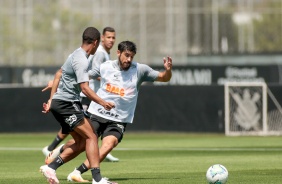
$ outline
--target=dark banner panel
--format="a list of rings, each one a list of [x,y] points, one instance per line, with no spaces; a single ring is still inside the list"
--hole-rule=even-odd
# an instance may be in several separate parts
[[[141,86],[133,124],[128,124],[127,131],[160,131],[195,132],[207,132],[224,133],[224,86],[213,85],[211,86]],[[50,94],[49,92],[42,93],[40,88],[0,88],[0,109],[1,115],[0,128],[0,132],[55,132],[59,130],[59,125],[51,113],[45,114],[41,113],[42,107],[42,103],[48,99]],[[281,109],[282,93],[282,85],[270,85],[268,86],[278,104],[268,97],[268,110],[277,110]]]
[[[202,132],[224,132],[223,109],[224,111],[224,95],[223,86],[200,86],[194,87],[190,86],[163,86],[159,87],[153,86],[143,86],[140,90],[134,121],[132,125],[128,127],[128,130],[164,131]]]
[[[282,65],[238,65],[240,66],[234,65],[201,65],[197,66],[193,65],[187,66],[173,66],[173,74],[172,78],[169,83],[159,83],[157,82],[152,85],[196,85],[200,86],[205,85],[222,85],[228,81],[254,81],[265,82],[269,84],[275,83],[276,84],[282,84]],[[55,67],[26,67],[4,68],[0,68],[1,73],[0,78],[1,84],[1,76],[4,76],[6,82],[22,84],[26,86],[31,86],[36,87],[41,86],[45,86],[49,80],[52,80],[56,71],[61,67],[59,66]],[[164,70],[163,66],[153,66],[154,69],[160,70]]]
[[[178,86],[142,86],[140,90],[135,116],[134,123],[128,126],[128,131],[174,131],[197,132],[223,132],[224,128],[222,116],[223,104],[223,87],[219,86],[204,86],[200,87]],[[50,92],[42,93],[40,88],[11,88],[7,89],[0,89],[1,101],[1,106],[0,108],[2,116],[0,123],[0,132],[42,132],[59,131],[59,125],[53,117],[51,113],[47,114],[48,115],[41,113],[42,107],[42,103],[47,100]]]
[[[0,85],[1,83],[3,84],[10,83],[14,82],[12,80],[12,68],[8,67],[0,67]]]
[[[58,131],[60,127],[59,125],[53,117],[51,113],[47,114],[44,114],[41,112],[42,108],[42,103],[48,99],[50,95],[50,92],[42,93],[40,88],[0,88],[0,97],[1,95],[0,102],[1,104],[0,109],[1,115],[0,128],[0,132],[43,132]]]
[[[235,82],[244,81],[251,82],[253,81],[271,83],[277,83],[282,84],[281,72],[282,74],[282,67],[279,65],[252,65],[234,66],[230,65],[210,66],[204,66],[173,66],[173,74],[172,78],[169,83],[155,83],[155,85],[210,85],[214,84],[218,85],[222,85],[226,82]],[[156,66],[152,68],[159,70],[163,70],[163,67]]]

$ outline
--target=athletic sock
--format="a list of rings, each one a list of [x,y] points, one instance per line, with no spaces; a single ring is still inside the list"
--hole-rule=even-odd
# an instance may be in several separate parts
[[[100,168],[91,168],[91,171],[93,179],[97,182],[99,182],[102,178],[101,174],[100,173]]]
[[[62,153],[64,151],[64,147],[63,145],[60,149],[60,153]]]
[[[55,170],[59,167],[64,164],[64,162],[60,156],[58,156],[55,160],[48,165],[49,167]]]
[[[63,139],[62,139],[57,135],[55,139],[53,141],[48,147],[49,152],[50,151],[53,151],[61,142]]]
[[[83,162],[76,170],[80,171],[81,175],[82,174],[87,171],[88,171],[88,168],[87,167]]]

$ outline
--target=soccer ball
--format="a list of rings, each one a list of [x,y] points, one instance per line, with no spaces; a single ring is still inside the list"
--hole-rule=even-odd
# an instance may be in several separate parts
[[[223,184],[227,183],[228,175],[228,171],[223,165],[219,164],[215,164],[208,168],[207,172],[206,173],[206,178],[209,184]]]

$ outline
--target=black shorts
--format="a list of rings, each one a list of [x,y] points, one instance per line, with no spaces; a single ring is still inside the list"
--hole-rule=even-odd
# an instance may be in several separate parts
[[[81,97],[80,100],[81,103],[85,114],[88,118],[90,118],[90,114],[87,112],[89,105],[90,107],[91,100],[88,99],[90,98],[85,97]]]
[[[80,100],[82,105],[84,105],[88,107],[89,107],[89,106],[91,102],[92,101],[88,98],[86,97],[81,97]]]
[[[84,119],[85,115],[80,102],[78,101],[71,102],[59,100],[57,99],[53,99],[52,101],[50,110],[56,119],[60,124],[62,128],[62,132],[63,134],[67,134],[70,132],[72,132],[75,127]]]
[[[118,140],[120,143],[123,137],[123,134],[125,131],[127,123],[123,123],[117,122],[110,120],[108,120],[92,114],[90,117],[91,122],[94,128],[96,133],[98,136],[99,138],[101,135],[101,140],[105,137],[111,135],[115,136]]]

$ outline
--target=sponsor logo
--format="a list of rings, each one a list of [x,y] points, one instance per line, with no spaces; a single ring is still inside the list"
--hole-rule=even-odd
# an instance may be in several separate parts
[[[112,93],[122,96],[126,95],[125,94],[125,92],[124,88],[123,88],[116,86],[113,85],[108,83],[107,85],[106,83],[106,91]]]
[[[175,69],[171,71],[173,74],[171,80],[168,82],[154,82],[154,85],[211,85],[212,83],[212,71],[209,69],[193,69],[195,70],[189,69]]]
[[[45,72],[46,71],[42,69],[38,71],[38,73],[30,69],[25,69],[22,74],[22,76],[23,84],[29,86],[45,86],[48,82],[49,81],[54,79],[54,74],[49,74]]]
[[[110,117],[118,118],[120,116],[118,114],[108,111],[103,108],[99,108],[98,111],[100,114]]]
[[[226,68],[225,73],[226,77],[222,77],[218,78],[217,83],[220,85],[222,85],[227,82],[243,82],[245,81],[250,82],[254,81],[263,82],[265,81],[264,78],[258,76],[258,73],[257,68],[253,67],[249,68],[250,67],[245,67],[241,68],[237,67],[231,67],[231,66]]]

